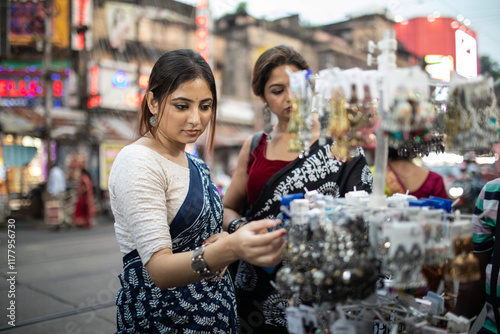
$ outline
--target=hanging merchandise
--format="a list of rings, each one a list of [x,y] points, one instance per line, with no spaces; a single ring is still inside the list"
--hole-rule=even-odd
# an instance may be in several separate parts
[[[398,155],[402,157],[412,157],[428,155],[431,152],[439,153],[444,152],[443,135],[439,128],[435,127],[436,111],[433,104],[429,100],[429,79],[427,73],[416,67],[393,70],[391,74],[391,79],[388,83],[388,94],[389,101],[392,101],[389,112],[385,114],[382,124],[382,128],[386,131],[389,141],[389,146],[394,148],[398,151]]]
[[[411,328],[416,319],[422,327],[445,328],[453,318],[462,323],[463,319],[447,311],[443,296],[456,296],[456,290],[445,290],[457,285],[452,282],[466,283],[478,278],[479,267],[471,252],[471,221],[430,206],[421,207],[410,206],[411,196],[397,196],[391,202],[395,207],[383,208],[367,207],[368,196],[355,193],[356,200],[336,199],[329,195],[306,193],[306,198],[297,198],[282,205],[282,213],[286,220],[288,242],[283,252],[284,264],[277,272],[275,286],[279,293],[290,301],[290,307],[287,311],[290,333],[306,333],[304,328],[297,330],[297,317],[310,324],[309,330],[314,329],[316,333],[328,333],[341,324],[356,326],[373,326],[375,317],[389,328]],[[423,267],[433,268],[442,272],[442,279],[451,283],[440,291],[429,291],[427,278],[423,274]],[[423,303],[428,306],[415,309],[418,303]],[[359,328],[351,333],[365,333]],[[441,321],[445,316],[449,318],[445,323]]]
[[[449,96],[446,106],[445,121],[446,145],[447,150],[456,151],[463,154],[473,150],[477,155],[488,154],[492,154],[492,145],[498,141],[498,135],[500,130],[498,122],[499,118],[496,98],[493,92],[493,79],[480,76],[476,78],[468,79],[462,78],[455,73],[452,73]]]
[[[290,302],[286,310],[288,331],[293,334],[314,333],[448,333],[469,332],[472,320],[452,314],[459,284],[469,283],[480,278],[479,265],[472,253],[472,217],[452,212],[452,201],[433,197],[418,199],[407,194],[396,194],[388,198],[384,195],[385,178],[389,146],[396,148],[400,157],[415,157],[442,151],[446,148],[465,152],[473,149],[476,153],[489,152],[498,138],[497,108],[490,79],[479,78],[466,80],[453,77],[447,102],[430,97],[432,83],[425,72],[417,67],[397,69],[395,55],[397,44],[394,33],[388,30],[376,47],[380,52],[377,71],[364,71],[358,68],[348,69],[328,68],[313,76],[310,71],[287,72],[290,78],[292,112],[287,131],[294,135],[290,143],[291,150],[307,156],[312,136],[313,117],[317,116],[320,124],[319,144],[325,145],[329,136],[334,140],[331,150],[332,156],[346,160],[358,153],[358,146],[364,146],[376,133],[375,172],[372,195],[355,189],[341,199],[306,189],[305,197],[284,195],[280,206],[282,225],[275,227],[287,229],[287,243],[283,251],[283,266],[277,271],[274,286]],[[479,124],[487,128],[480,131]]]
[[[289,150],[293,152],[302,152],[306,155],[308,155],[310,143],[312,136],[311,131],[313,123],[313,116],[311,112],[312,98],[312,89],[309,77],[313,71],[309,70],[305,70],[294,72],[287,68],[286,71],[290,78],[290,89],[292,94],[290,122],[289,120],[287,131],[294,135],[289,144]]]
[[[375,83],[377,71],[363,71],[358,68],[343,70],[333,68],[320,71],[315,79],[315,97],[318,102],[317,110],[321,126],[321,138],[331,137],[336,141],[332,147],[332,154],[339,159],[348,159],[358,154],[358,147],[368,144],[370,140],[369,136],[374,132],[379,125],[376,106],[378,94]]]

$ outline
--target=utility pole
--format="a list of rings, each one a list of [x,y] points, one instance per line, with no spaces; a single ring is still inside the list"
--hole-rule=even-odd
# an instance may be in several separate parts
[[[48,181],[52,159],[51,154],[51,139],[52,117],[53,100],[52,81],[51,77],[52,71],[51,72],[52,58],[52,13],[52,0],[45,0],[45,32],[43,66],[43,80],[45,92],[44,107],[44,131],[46,154],[46,181]],[[46,186],[44,195],[45,201],[49,198],[47,190],[49,186]],[[45,215],[45,219],[47,219],[47,215]]]

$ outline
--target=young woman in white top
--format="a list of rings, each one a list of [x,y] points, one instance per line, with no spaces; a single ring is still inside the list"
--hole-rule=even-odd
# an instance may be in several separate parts
[[[109,189],[117,239],[124,254],[124,270],[120,277],[122,288],[117,295],[117,333],[172,333],[177,331],[203,333],[237,333],[237,321],[234,291],[230,276],[225,267],[238,259],[265,266],[279,263],[284,230],[267,231],[276,224],[275,220],[265,219],[248,224],[230,235],[222,231],[223,206],[217,190],[210,178],[210,171],[203,161],[185,152],[186,144],[195,142],[210,124],[208,147],[213,148],[217,100],[215,82],[211,69],[201,56],[191,50],[176,50],[163,54],[153,67],[139,117],[140,138],[120,151],[110,172]]]

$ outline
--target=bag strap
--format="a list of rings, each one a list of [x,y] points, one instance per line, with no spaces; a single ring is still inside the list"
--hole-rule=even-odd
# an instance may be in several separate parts
[[[498,331],[500,324],[500,317],[498,308],[497,297],[497,284],[500,266],[500,258],[499,260],[500,252],[500,226],[498,225],[500,221],[500,206],[497,210],[497,214],[495,226],[495,239],[494,252],[492,260],[492,269],[490,281],[490,292],[492,305],[495,317],[496,326]]]
[[[259,131],[259,132],[254,133],[254,135],[253,135],[250,148],[249,155],[251,155],[251,154],[257,145],[263,133],[263,131]]]

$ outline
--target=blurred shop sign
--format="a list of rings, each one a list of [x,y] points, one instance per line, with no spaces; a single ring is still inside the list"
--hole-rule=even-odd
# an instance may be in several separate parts
[[[43,66],[42,61],[29,61],[4,60],[0,62],[0,107],[31,107],[43,104],[43,99],[45,96],[45,88],[43,80]],[[56,108],[67,104],[70,78],[68,77],[72,74],[70,61],[66,60],[56,60],[51,63],[52,70],[51,74],[53,102]]]
[[[8,146],[3,146],[2,150],[3,156],[3,160],[5,167],[23,167],[28,165],[28,164],[34,157],[37,152],[37,147],[27,147],[19,145],[10,145]]]
[[[45,1],[25,1],[27,0],[17,1],[10,1],[10,44],[15,45],[32,46],[42,42],[45,35]],[[53,7],[52,11],[54,15],[51,28],[52,42],[54,46],[62,48],[67,48],[69,44],[69,4],[67,0],[53,0]]]
[[[146,66],[141,66],[139,75],[138,66],[135,64],[131,64],[123,62],[107,60],[102,60],[97,64],[89,64],[89,85],[88,89],[89,97],[89,108],[101,107],[114,110],[137,111],[142,101],[142,97],[146,89],[151,68]]]
[[[71,46],[72,50],[92,50],[92,29],[91,31],[92,20],[93,4],[92,0],[72,0],[72,15]]]
[[[136,40],[136,19],[134,15],[134,6],[131,4],[116,2],[106,2],[105,7],[110,46],[122,52],[125,50],[125,44],[126,40]]]
[[[107,190],[108,186],[109,174],[113,163],[116,157],[120,151],[128,142],[104,142],[100,145],[99,158],[100,186],[101,190]]]
[[[475,38],[467,33],[467,32],[460,29],[457,29],[455,33],[456,57],[456,72],[466,78],[477,77],[478,73],[477,42]]]

